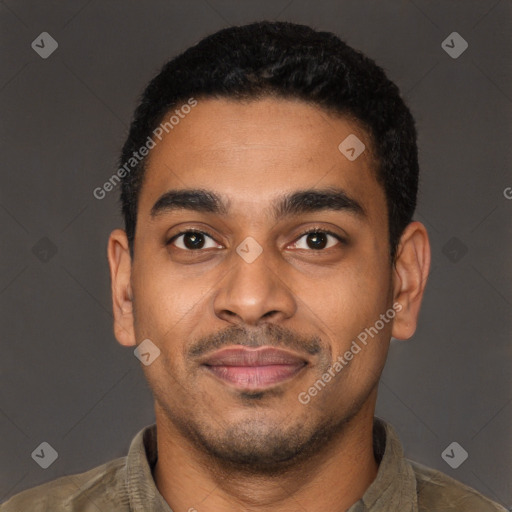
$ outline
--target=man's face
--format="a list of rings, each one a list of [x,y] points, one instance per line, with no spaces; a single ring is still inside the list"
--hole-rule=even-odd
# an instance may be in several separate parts
[[[357,125],[299,101],[268,99],[245,103],[204,99],[151,150],[139,201],[131,281],[134,309],[134,328],[137,344],[148,337],[162,352],[144,371],[155,396],[157,414],[194,445],[229,462],[265,467],[306,454],[337,432],[346,421],[374,405],[376,385],[386,359],[392,320],[372,334],[341,370],[333,371],[333,365],[351,349],[352,343],[366,329],[372,327],[393,305],[393,271],[389,256],[386,196],[376,179],[369,138]],[[216,212],[199,200],[187,202],[188,208],[161,199],[165,193],[200,189],[216,195],[223,203]],[[296,208],[275,208],[287,194],[327,191],[344,193],[353,203],[312,196],[293,202]],[[352,162],[337,147],[351,133],[366,145],[366,150]],[[318,383],[330,368],[334,378]],[[225,349],[251,347],[252,351],[230,352]],[[255,348],[264,346],[283,350],[279,353]],[[317,382],[317,393],[307,391]]]

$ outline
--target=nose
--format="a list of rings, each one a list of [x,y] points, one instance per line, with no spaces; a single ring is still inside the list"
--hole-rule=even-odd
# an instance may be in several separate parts
[[[254,261],[246,260],[235,251],[230,255],[232,265],[227,275],[222,281],[214,299],[214,311],[218,318],[234,324],[243,324],[256,326],[264,322],[278,322],[292,317],[298,307],[293,292],[287,284],[286,274],[281,260],[268,249],[264,249]]]

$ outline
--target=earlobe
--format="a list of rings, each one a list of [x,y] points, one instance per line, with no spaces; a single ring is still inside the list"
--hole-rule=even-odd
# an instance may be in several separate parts
[[[133,294],[131,284],[131,277],[132,265],[127,236],[124,230],[116,229],[111,234],[109,238],[107,254],[108,258],[111,278],[111,287],[113,308],[114,324],[114,333],[118,341],[121,345],[130,346],[136,345],[134,330],[133,303]]]
[[[416,330],[418,317],[430,267],[431,250],[427,230],[420,222],[415,221],[409,224],[404,231],[401,238],[394,267],[394,302],[400,303],[401,309],[396,315],[393,323],[392,336],[397,339],[405,340],[410,338]]]

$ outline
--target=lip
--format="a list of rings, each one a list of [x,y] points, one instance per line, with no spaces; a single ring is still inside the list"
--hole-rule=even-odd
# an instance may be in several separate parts
[[[248,390],[261,390],[284,382],[292,378],[308,364],[307,360],[296,354],[272,347],[260,347],[256,348],[240,347],[232,347],[220,350],[208,356],[203,360],[202,365],[215,377],[238,388]]]

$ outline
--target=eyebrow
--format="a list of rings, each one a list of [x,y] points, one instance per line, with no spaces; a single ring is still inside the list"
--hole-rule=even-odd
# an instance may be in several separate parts
[[[275,221],[283,217],[326,210],[345,211],[361,219],[367,218],[367,212],[360,202],[349,196],[342,188],[328,187],[330,188],[300,190],[278,196],[270,206],[271,215]],[[210,190],[198,189],[178,189],[167,191],[156,201],[151,210],[150,215],[153,218],[162,214],[178,210],[186,210],[210,213],[222,216],[229,215],[229,202],[223,200],[221,196]]]

